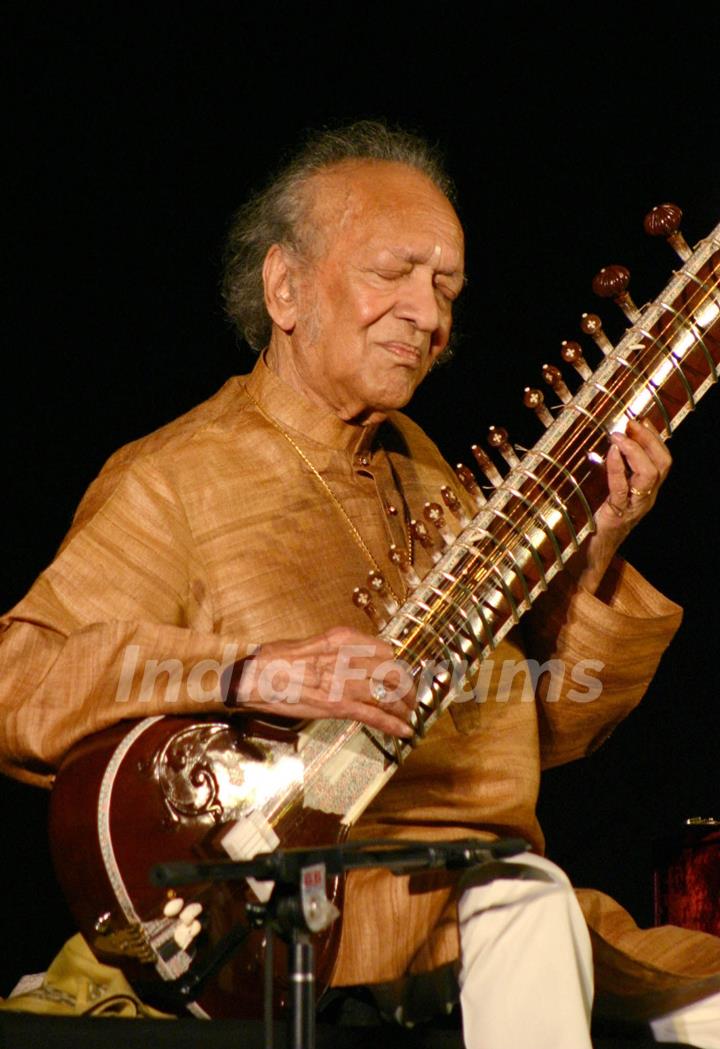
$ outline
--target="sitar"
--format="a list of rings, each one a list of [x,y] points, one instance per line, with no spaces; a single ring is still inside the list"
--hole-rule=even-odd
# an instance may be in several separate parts
[[[717,379],[720,362],[720,225],[691,251],[679,230],[680,210],[664,204],[645,217],[646,231],[667,237],[681,263],[660,296],[639,310],[628,293],[629,272],[620,266],[605,267],[594,279],[594,290],[619,304],[631,324],[619,342],[612,346],[596,314],[583,314],[581,328],[602,352],[601,364],[592,370],[578,341],[563,343],[562,358],[583,380],[573,394],[558,367],[546,365],[543,376],[559,405],[551,412],[540,389],[525,389],[525,401],[546,428],[531,450],[513,445],[504,429],[492,428],[488,441],[499,460],[475,445],[472,450],[488,485],[463,465],[456,472],[469,500],[446,488],[425,509],[426,522],[416,524],[416,538],[430,551],[432,566],[421,580],[399,550],[393,553],[409,584],[409,597],[398,607],[377,571],[352,596],[414,674],[419,692],[412,740],[395,740],[361,723],[330,719],[297,725],[264,723],[250,716],[191,718],[160,716],[119,724],[79,743],[60,768],[51,802],[51,842],[58,878],[86,940],[101,959],[117,965],[149,996],[208,957],[243,916],[247,902],[267,899],[273,885],[263,882],[198,885],[188,901],[149,881],[148,872],[154,863],[185,859],[245,859],[280,848],[341,841],[377,793],[455,697],[459,666],[470,675],[548,586],[595,527],[594,516],[605,496],[604,462],[610,434],[634,419],[648,419],[666,440]],[[197,1016],[261,1016],[264,937],[258,930],[187,1006]],[[340,929],[339,921],[319,940],[318,983],[329,980]],[[343,886],[336,879],[330,886],[330,897],[340,904]],[[281,958],[277,964],[278,1002],[284,998]]]

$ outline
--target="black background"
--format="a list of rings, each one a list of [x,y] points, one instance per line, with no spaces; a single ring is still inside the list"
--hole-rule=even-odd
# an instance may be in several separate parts
[[[675,262],[670,249],[643,236],[642,217],[653,204],[674,199],[685,209],[685,235],[694,243],[720,220],[720,162],[717,57],[720,21],[715,4],[662,21],[655,4],[633,14],[628,5],[393,5],[261,5],[251,14],[240,3],[153,4],[142,14],[111,3],[65,5],[52,15],[32,3],[8,19],[5,36],[13,87],[5,115],[7,290],[2,386],[4,499],[0,605],[14,605],[54,553],[83,491],[113,449],[185,411],[253,362],[223,319],[217,288],[222,239],[231,212],[307,128],[378,116],[416,129],[442,144],[459,189],[460,211],[468,236],[468,284],[461,322],[463,336],[456,358],[421,389],[410,411],[455,462],[491,423],[507,425],[516,440],[531,442],[537,426],[521,404],[522,388],[538,383],[541,363],[558,360],[560,340],[577,337],[579,313],[597,308],[588,284],[599,266],[617,260],[631,267],[636,300],[643,302],[660,292]],[[641,707],[593,758],[547,774],[541,805],[550,851],[579,884],[591,884],[615,895],[644,923],[651,921],[651,844],[687,816],[720,813],[716,585],[720,564],[717,540],[716,394],[712,392],[671,443],[677,464],[656,509],[627,544],[627,554],[652,581],[686,608],[684,624]],[[5,962],[2,991],[19,972],[42,968],[73,925],[54,888],[44,838],[45,794],[3,780]],[[601,306],[611,336],[622,328],[618,310]]]

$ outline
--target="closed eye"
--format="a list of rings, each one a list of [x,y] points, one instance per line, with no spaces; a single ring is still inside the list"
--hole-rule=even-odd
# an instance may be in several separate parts
[[[384,280],[390,281],[399,279],[406,275],[411,271],[409,270],[382,270],[378,269],[374,271],[377,276]]]
[[[436,279],[434,283],[437,290],[446,298],[450,301],[454,301],[459,295],[464,285],[464,282],[449,282],[441,277]]]

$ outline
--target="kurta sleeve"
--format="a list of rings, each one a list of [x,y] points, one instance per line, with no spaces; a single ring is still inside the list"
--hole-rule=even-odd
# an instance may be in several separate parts
[[[662,655],[679,626],[683,612],[680,607],[662,595],[626,562],[616,558],[607,574],[604,589],[610,596],[607,603],[581,588],[576,588],[566,573],[556,578],[550,591],[537,602],[525,625],[528,656],[537,661],[539,677],[538,708],[542,766],[549,767],[580,758],[597,748],[640,701],[655,672]],[[558,664],[551,661],[560,661],[564,671],[558,675]]]
[[[53,771],[74,742],[121,719],[164,713],[202,713],[221,708],[220,675],[224,666],[246,654],[238,639],[213,633],[213,617],[204,576],[183,509],[169,481],[146,459],[130,466],[104,504],[71,537],[52,564],[41,575],[27,596],[0,621],[0,770],[27,781],[48,785]]]

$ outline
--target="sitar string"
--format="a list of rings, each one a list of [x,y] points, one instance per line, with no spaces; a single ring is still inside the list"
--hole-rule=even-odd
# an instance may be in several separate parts
[[[618,414],[617,399],[628,401],[628,391],[634,396],[650,388],[652,374],[658,364],[669,359],[672,352],[672,341],[684,332],[693,331],[693,319],[717,288],[716,282],[710,289],[693,286],[680,310],[684,324],[674,315],[658,319],[653,328],[660,328],[652,334],[650,344],[642,343],[633,363],[639,371],[649,372],[644,382],[621,364],[605,384],[608,393],[598,390],[595,428],[604,430],[607,422]],[[488,579],[495,568],[500,570],[501,560],[515,561],[513,552],[526,549],[525,544],[506,540],[513,530],[501,522],[497,539],[505,549],[486,555],[479,547],[477,555],[468,554],[462,567],[455,570],[458,588],[472,590]],[[606,431],[599,435],[588,434],[590,423],[578,415],[578,425],[571,428],[570,438],[561,442],[553,456],[571,473],[576,473],[581,464],[587,469],[583,477],[577,479],[580,486],[588,480],[587,455],[598,448],[606,439]],[[451,628],[450,646],[468,628],[467,619],[462,616],[463,601],[454,601],[452,596],[457,584],[451,583],[433,603],[432,611],[437,617],[435,631],[439,626],[439,633],[447,626]],[[531,520],[542,518],[550,507],[550,499],[538,500],[538,509],[520,511],[515,518],[519,530],[525,530]],[[535,471],[538,478],[555,491],[569,482],[561,471],[546,466]],[[413,656],[420,661],[437,646],[431,641],[420,645],[420,653],[414,637]],[[701,382],[708,377],[685,362],[677,363],[701,378]],[[521,569],[507,564],[505,569],[515,576]],[[510,496],[506,505],[522,502],[515,496]],[[700,336],[688,350],[688,355],[698,347]],[[453,621],[459,614],[463,622],[456,626]],[[655,391],[658,398],[665,383]],[[669,372],[666,382],[675,374]],[[673,419],[682,407],[673,412]],[[679,294],[688,290],[686,285]],[[482,646],[482,638],[476,641]]]

